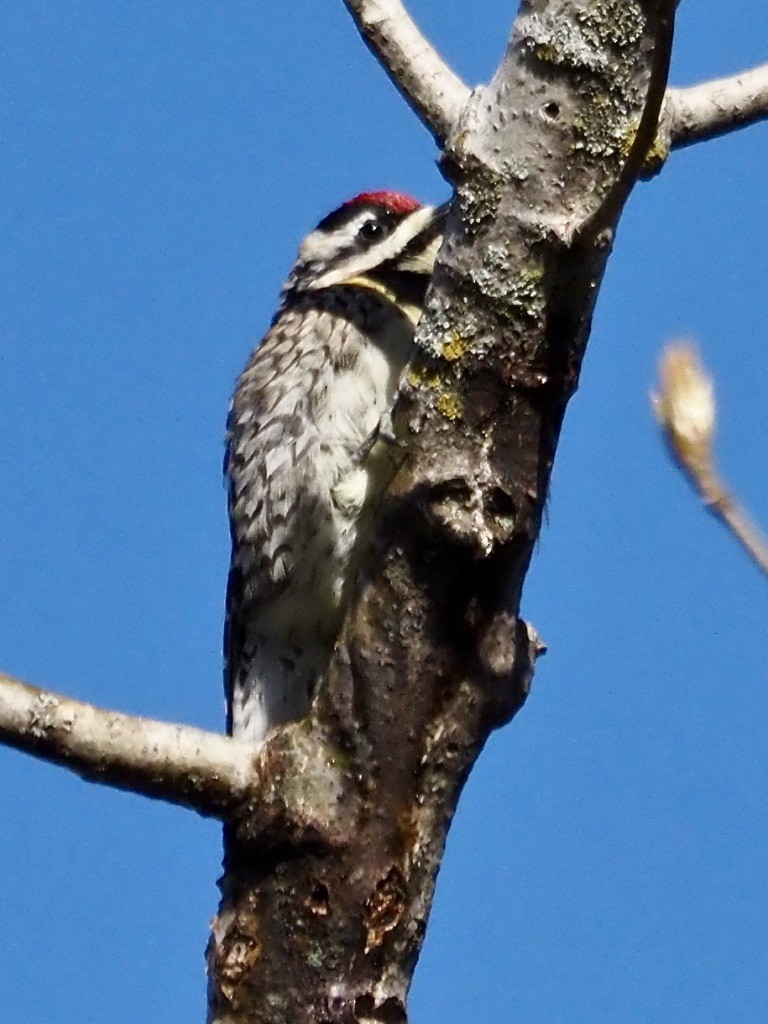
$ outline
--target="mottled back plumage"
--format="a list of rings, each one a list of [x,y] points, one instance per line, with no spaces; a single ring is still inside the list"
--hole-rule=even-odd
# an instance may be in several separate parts
[[[389,416],[412,346],[414,327],[439,238],[434,211],[395,193],[366,194],[334,212],[306,239],[283,292],[283,301],[268,332],[237,382],[228,422],[225,470],[228,484],[232,555],[228,585],[224,651],[228,732],[257,742],[274,726],[303,717],[329,662],[359,568],[369,546],[377,495],[390,476],[393,463],[392,446],[378,436]]]

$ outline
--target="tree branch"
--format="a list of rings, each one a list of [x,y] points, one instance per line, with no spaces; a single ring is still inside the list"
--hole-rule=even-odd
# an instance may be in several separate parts
[[[106,710],[22,683],[0,673],[0,742],[66,768],[86,779],[188,807],[205,816],[224,817],[250,795],[254,773],[254,748],[225,736],[190,727],[152,720]]]
[[[670,89],[667,95],[665,118],[672,148],[680,148],[698,142],[708,140],[745,127],[768,118],[768,63],[732,77],[707,82],[694,87]]]
[[[380,62],[402,95],[440,144],[445,142],[469,96],[470,90],[448,66],[421,33],[400,0],[344,0],[366,45]]]

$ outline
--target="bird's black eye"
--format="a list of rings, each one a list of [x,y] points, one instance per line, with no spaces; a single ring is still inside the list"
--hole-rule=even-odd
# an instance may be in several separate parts
[[[357,234],[359,239],[365,242],[370,242],[383,235],[383,226],[378,220],[370,219],[364,222],[360,227]]]

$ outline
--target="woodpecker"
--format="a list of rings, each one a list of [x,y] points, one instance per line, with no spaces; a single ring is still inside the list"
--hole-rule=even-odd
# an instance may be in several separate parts
[[[304,717],[328,666],[372,533],[377,498],[392,472],[391,412],[412,348],[413,338],[441,238],[443,208],[433,208],[397,192],[362,192],[323,219],[304,240],[281,293],[280,308],[237,382],[227,424],[225,465],[232,551],[227,590],[224,649],[228,733],[258,744],[273,727]]]

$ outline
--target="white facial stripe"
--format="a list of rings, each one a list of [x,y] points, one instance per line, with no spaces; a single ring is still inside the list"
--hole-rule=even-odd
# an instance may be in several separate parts
[[[414,238],[430,224],[434,216],[434,207],[428,206],[417,209],[411,214],[388,236],[369,250],[359,253],[351,254],[349,258],[314,282],[312,288],[319,289],[342,283],[349,278],[363,273],[397,256],[408,244]],[[361,215],[356,230],[369,219],[376,219],[369,216]],[[334,249],[338,250],[338,238]]]
[[[338,230],[330,233],[322,230],[315,230],[306,237],[299,251],[299,256],[302,261],[323,263],[338,254],[341,239],[347,239],[351,247],[363,225],[376,219],[374,212],[370,210],[361,210],[358,215],[346,224],[343,234]]]

